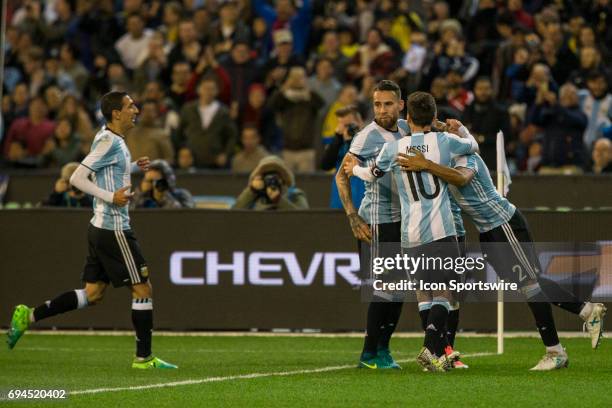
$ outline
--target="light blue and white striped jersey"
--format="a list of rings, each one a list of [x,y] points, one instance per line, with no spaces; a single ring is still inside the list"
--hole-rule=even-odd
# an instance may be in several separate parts
[[[461,213],[461,208],[452,195],[449,195],[450,200],[451,210],[453,217],[456,233],[457,236],[465,236],[466,234]]]
[[[396,184],[390,175],[382,178],[376,182],[365,182],[365,195],[359,208],[359,214],[369,225],[399,222],[401,219],[401,209]],[[397,120],[398,132],[392,132],[381,127],[374,121],[357,133],[353,139],[349,152],[356,156],[362,162],[362,166],[367,167],[374,165],[376,158],[385,143],[400,139],[411,133],[406,119]]]
[[[475,172],[473,179],[466,185],[462,187],[450,186],[450,192],[461,208],[470,218],[480,233],[489,231],[509,221],[514,214],[516,207],[498,193],[485,163],[479,155],[475,153],[470,155],[458,157],[453,160],[451,167],[462,167],[470,169]]]
[[[113,192],[123,187],[131,184],[131,156],[123,137],[104,127],[95,136],[90,152],[81,164],[93,171],[93,181],[99,188]],[[110,230],[130,230],[128,206],[120,207],[94,197],[94,215],[90,222],[94,227]]]
[[[455,226],[446,182],[427,172],[404,172],[396,161],[398,153],[406,153],[412,148],[419,150],[429,160],[448,167],[454,157],[471,153],[478,147],[468,139],[464,139],[446,132],[430,132],[426,134],[417,133],[393,142],[385,144],[376,161],[376,165],[372,171],[376,177],[380,177],[385,173],[392,171],[397,184],[401,205],[402,227],[402,247],[415,247],[447,237],[456,235]]]

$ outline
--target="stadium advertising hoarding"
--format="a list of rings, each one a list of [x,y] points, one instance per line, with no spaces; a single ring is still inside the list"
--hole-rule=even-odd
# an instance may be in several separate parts
[[[229,330],[287,328],[291,329],[362,330],[365,306],[359,286],[359,258],[344,216],[336,212],[271,213],[200,211],[138,211],[133,214],[134,228],[147,260],[155,292],[155,319],[157,327],[178,330]],[[0,303],[7,313],[16,303],[40,301],[67,287],[80,287],[79,277],[85,260],[88,211],[29,210],[0,212],[3,228],[0,234],[2,275]],[[578,254],[567,249],[539,253],[544,270],[573,289],[609,299],[611,285],[608,278],[595,280],[595,276],[609,276],[611,244],[599,241],[591,251]],[[125,312],[129,299],[125,289],[109,290],[102,304],[88,310],[61,316],[41,322],[40,327],[113,328],[130,329],[130,314]],[[600,241],[608,232],[602,228],[612,220],[612,213],[594,213],[565,213],[564,231],[578,240],[591,236]],[[495,326],[495,309],[492,303],[485,307],[472,303],[483,299],[468,299],[464,321],[465,329],[492,330]],[[559,234],[553,213],[527,213],[536,235],[546,238]],[[507,328],[531,329],[525,305],[512,303],[508,308]],[[405,330],[416,330],[415,312],[408,307],[401,326]],[[495,275],[488,271],[478,279],[484,282],[495,282]],[[581,272],[580,276],[566,276],[568,263],[575,270]],[[479,313],[468,313],[470,307]],[[558,326],[565,327],[562,318]],[[470,255],[478,256],[471,248]],[[29,288],[16,291],[10,288]],[[476,236],[471,230],[467,236]]]

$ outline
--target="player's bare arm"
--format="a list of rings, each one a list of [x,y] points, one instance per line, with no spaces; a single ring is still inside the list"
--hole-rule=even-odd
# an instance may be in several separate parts
[[[426,171],[442,179],[448,183],[459,187],[467,185],[472,180],[474,173],[471,169],[463,168],[464,167],[454,168],[446,167],[425,158],[425,156],[419,151],[415,149],[410,149],[408,154],[398,153],[397,161],[403,171]]]
[[[352,200],[350,182],[350,177],[346,173],[345,169],[347,163],[353,163],[353,166],[358,163],[356,158],[348,152],[343,159],[340,168],[335,177],[340,199],[347,215],[353,234],[357,239],[370,243],[371,241],[371,232],[366,222],[357,214],[357,210],[354,206]]]

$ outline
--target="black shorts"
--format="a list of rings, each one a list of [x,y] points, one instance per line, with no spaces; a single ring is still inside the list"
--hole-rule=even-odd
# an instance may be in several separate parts
[[[481,249],[488,263],[492,266],[499,277],[503,280],[516,283],[521,287],[530,281],[537,280],[541,270],[541,266],[534,246],[532,237],[527,223],[521,212],[517,209],[512,217],[508,222],[480,235]]]
[[[444,260],[452,257],[453,261],[460,256],[459,247],[457,241],[457,237],[453,236],[449,236],[417,247],[402,249],[403,253],[410,257],[428,259],[434,260],[439,259],[441,262],[432,261],[427,267],[422,267],[415,271],[410,271],[411,279],[418,282],[420,281],[430,283],[447,283],[451,280],[456,280],[460,278],[453,270],[444,269]]]
[[[467,244],[465,235],[459,235],[455,238],[457,238],[458,246],[459,246],[460,256],[464,258],[467,256]]]
[[[82,275],[82,281],[89,283],[94,283],[100,281],[107,283],[112,282],[114,287],[130,286],[141,283],[147,282],[149,275],[147,265],[135,236],[131,230],[117,231],[97,228],[90,224],[88,230],[88,243],[89,251],[86,263]]]

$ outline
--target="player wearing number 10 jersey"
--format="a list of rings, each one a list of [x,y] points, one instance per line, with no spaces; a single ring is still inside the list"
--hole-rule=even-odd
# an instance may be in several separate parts
[[[352,169],[353,174],[367,181],[381,179],[388,173],[392,173],[397,184],[401,207],[401,240],[403,251],[410,256],[423,256],[444,259],[448,257],[457,258],[459,254],[456,238],[456,232],[446,182],[428,173],[403,172],[396,160],[398,154],[417,150],[433,161],[446,165],[455,157],[475,152],[478,148],[476,141],[462,125],[458,131],[464,138],[445,132],[431,132],[431,125],[436,116],[436,107],[434,99],[429,93],[415,92],[408,99],[408,122],[412,131],[412,135],[385,144],[372,167],[362,167],[355,165]],[[424,322],[425,336],[424,346],[417,360],[423,367],[431,371],[440,371],[445,363],[444,349],[447,344],[445,332],[449,309],[449,293],[445,290],[433,290],[417,293],[419,302],[431,302],[431,307]],[[420,281],[440,283],[446,282],[447,278],[445,271],[434,269],[416,271],[415,278]],[[455,126],[459,128],[460,122],[455,122]]]

